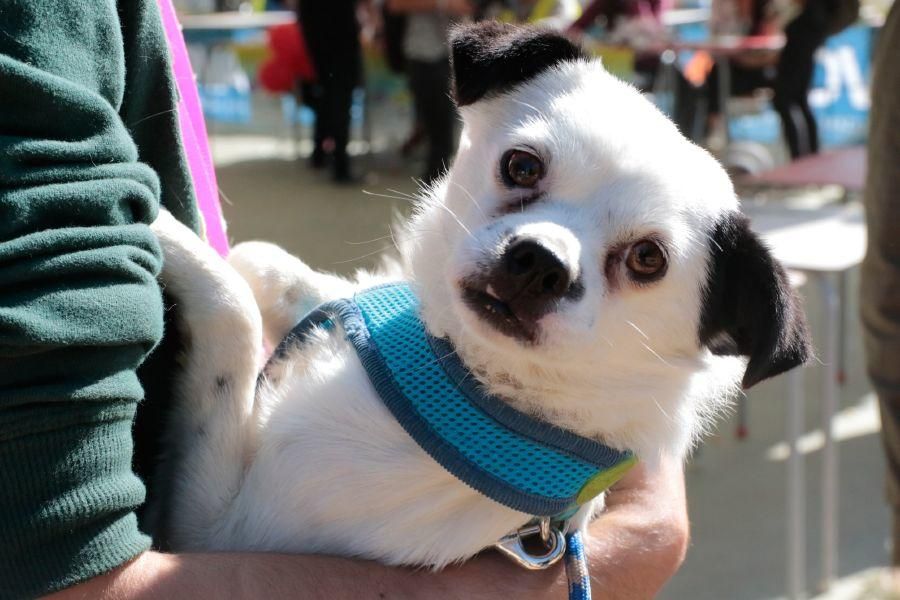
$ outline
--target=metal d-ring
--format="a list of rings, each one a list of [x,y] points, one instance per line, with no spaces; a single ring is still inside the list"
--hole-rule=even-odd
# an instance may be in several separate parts
[[[551,525],[549,519],[542,519],[538,522],[527,525],[503,537],[495,544],[495,548],[524,568],[531,570],[540,570],[548,568],[556,563],[565,555],[566,543],[564,535],[558,527]],[[541,554],[531,554],[524,546],[524,539],[539,535],[547,550]]]

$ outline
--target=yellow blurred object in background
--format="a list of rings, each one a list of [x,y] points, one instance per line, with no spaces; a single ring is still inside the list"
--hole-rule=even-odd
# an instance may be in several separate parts
[[[629,47],[600,44],[589,46],[592,53],[597,57],[601,58],[603,65],[607,71],[619,78],[626,81],[632,81],[635,73],[635,51]]]

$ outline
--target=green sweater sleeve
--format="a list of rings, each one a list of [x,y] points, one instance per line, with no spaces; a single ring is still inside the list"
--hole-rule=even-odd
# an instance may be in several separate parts
[[[116,567],[149,547],[149,539],[138,531],[134,511],[144,500],[144,487],[132,471],[132,420],[143,390],[134,371],[162,336],[162,301],[156,277],[161,265],[161,252],[149,228],[162,198],[175,215],[196,228],[198,216],[178,139],[175,100],[165,46],[154,0],[63,0],[0,0],[0,598],[30,597],[72,585]]]

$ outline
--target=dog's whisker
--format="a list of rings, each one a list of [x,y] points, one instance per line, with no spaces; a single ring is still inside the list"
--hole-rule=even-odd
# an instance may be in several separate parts
[[[674,424],[675,420],[665,411],[655,396],[651,394],[650,397],[660,412],[664,417],[668,424]]]
[[[668,367],[675,368],[672,364],[667,361],[652,348],[648,345],[642,342],[641,341],[641,345]]]
[[[345,264],[350,263],[383,253],[391,250],[392,246],[385,246],[377,250],[353,258],[340,261],[336,261],[330,264],[336,265]]]
[[[439,202],[435,204],[450,214],[457,223],[472,239],[477,240],[477,239],[472,233],[453,211],[442,202]]]
[[[392,188],[387,188],[386,191],[397,194],[404,197],[408,198],[411,200],[419,200],[419,197],[409,193],[400,191]]]
[[[353,246],[359,246],[390,239],[396,243],[396,239],[392,228],[389,224],[389,234],[368,240],[362,241],[353,241],[345,240],[344,243]],[[426,230],[418,230],[416,235],[406,235],[404,239],[416,240],[426,236],[424,234],[440,233],[438,231]]]
[[[400,246],[397,241],[394,235],[393,227],[390,225],[388,225],[390,239],[394,247],[398,252],[398,253],[402,253]],[[415,236],[408,239],[417,239],[422,236]]]
[[[218,194],[222,199],[224,202],[230,206],[234,206],[234,203],[228,196],[220,187],[217,188]]]
[[[639,328],[636,324],[629,320],[624,321],[640,334],[644,339],[649,341],[650,338]]]
[[[437,357],[433,360],[427,362],[417,367],[411,369],[407,369],[399,372],[406,373],[415,373],[432,365],[437,364],[448,358],[458,353],[455,349],[444,355]]]
[[[599,334],[602,340],[608,344],[610,348],[614,348],[614,345],[612,341],[606,336],[602,334]]]
[[[532,110],[539,114],[542,112],[539,110],[534,106],[528,103],[523,101],[516,98],[511,98],[514,102]]]
[[[702,239],[698,239],[694,236],[689,236],[685,238],[688,243],[697,245],[701,248],[707,248],[703,243],[704,238],[709,244],[714,246],[719,252],[724,252],[723,248],[715,238],[709,232],[699,232]]]
[[[390,234],[368,240],[355,242],[347,240],[344,241],[345,244],[355,246],[368,244],[388,239],[392,239],[394,235]]]
[[[409,202],[416,200],[413,198],[408,198],[400,196],[378,193],[363,189],[362,192],[367,195],[377,197],[398,200]]]
[[[488,218],[486,214],[480,205],[471,193],[463,186],[457,182],[453,181],[448,182],[452,184],[458,188],[468,197],[484,218]]]
[[[471,370],[467,370],[467,371],[463,378],[457,383],[456,382],[456,387],[461,393],[462,391],[462,386],[464,382],[468,379],[471,374],[472,376],[472,372]]]

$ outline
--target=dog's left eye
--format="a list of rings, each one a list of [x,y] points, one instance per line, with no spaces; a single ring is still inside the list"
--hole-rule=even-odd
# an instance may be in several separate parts
[[[544,175],[544,164],[538,156],[523,150],[508,150],[501,160],[501,175],[505,183],[511,187],[534,188]]]
[[[625,263],[634,279],[641,282],[647,282],[655,280],[663,276],[667,267],[667,259],[665,251],[659,244],[652,240],[646,239],[634,243],[628,250]]]

